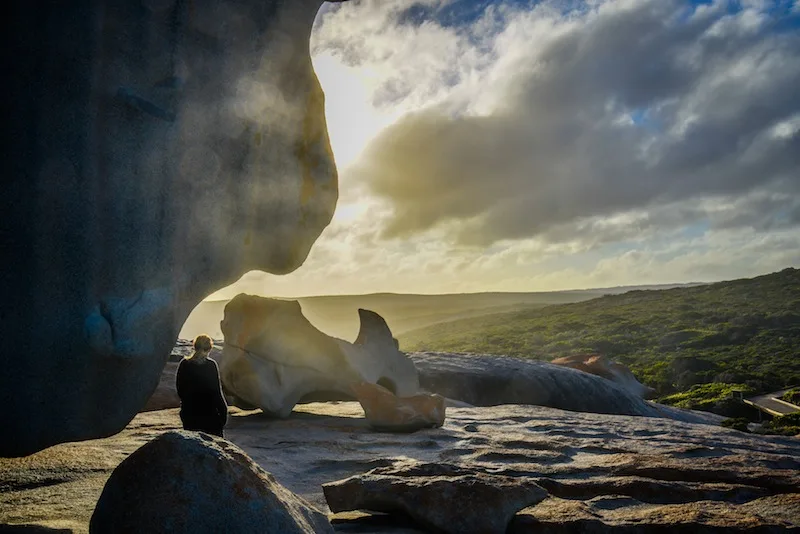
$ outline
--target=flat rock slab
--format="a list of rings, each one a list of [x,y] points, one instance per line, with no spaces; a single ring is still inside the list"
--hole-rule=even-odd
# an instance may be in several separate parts
[[[36,525],[41,527],[78,533],[87,533],[91,516],[105,484],[112,472],[123,460],[140,447],[161,434],[181,427],[177,409],[150,412],[138,415],[121,433],[109,438],[57,445],[31,455],[19,458],[0,458],[0,524]]]
[[[390,513],[403,513],[414,519],[418,524],[436,531],[457,534],[487,534],[506,531],[509,523],[517,512],[548,497],[548,493],[530,479],[490,474],[477,469],[449,464],[426,464],[408,461],[388,467],[376,468],[367,473],[324,485],[323,489],[328,504],[333,512],[362,509]]]
[[[270,419],[258,411],[232,413],[225,434],[282,485],[328,513],[321,485],[408,460],[437,464],[457,464],[499,475],[529,478],[550,493],[550,498],[515,515],[526,532],[534,519],[544,532],[575,532],[583,520],[577,515],[547,515],[556,506],[572,506],[584,511],[602,531],[637,532],[631,525],[655,525],[654,531],[670,532],[663,524],[691,525],[702,531],[782,531],[800,527],[800,514],[795,513],[800,477],[800,439],[756,436],[716,426],[685,423],[668,419],[570,412],[550,408],[513,405],[477,408],[448,408],[444,427],[407,434],[388,434],[371,431],[358,402],[299,404],[289,419]],[[0,460],[0,523],[36,524],[84,532],[106,479],[119,462],[145,442],[167,430],[181,427],[176,409],[139,414],[121,434],[107,439],[60,445],[26,458]],[[377,515],[348,513],[331,516],[337,532],[403,534],[422,531],[416,522]]]
[[[508,530],[509,534],[534,532],[582,534],[588,532],[611,532],[629,534],[656,532],[687,534],[722,532],[747,532],[758,533],[783,532],[797,530],[797,519],[800,515],[800,493],[760,498],[742,505],[713,501],[701,501],[679,504],[647,504],[625,496],[602,496],[586,501],[551,498],[516,515]]]

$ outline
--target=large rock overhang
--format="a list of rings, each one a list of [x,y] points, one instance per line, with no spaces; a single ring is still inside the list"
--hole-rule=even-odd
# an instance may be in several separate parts
[[[2,321],[3,357],[0,456],[23,456],[57,443],[107,436],[120,431],[144,404],[154,388],[184,319],[200,300],[252,269],[284,274],[301,266],[315,240],[331,219],[338,195],[336,170],[325,124],[323,93],[312,67],[309,48],[310,29],[323,0],[254,0],[201,3],[172,0],[85,0],[62,5],[14,0],[7,90],[14,105],[5,121],[9,135],[5,197],[12,202],[0,214],[8,248],[0,286],[5,301]]]

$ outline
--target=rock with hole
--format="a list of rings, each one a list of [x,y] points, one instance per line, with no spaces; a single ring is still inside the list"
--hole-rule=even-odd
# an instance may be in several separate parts
[[[361,329],[354,343],[329,336],[315,328],[303,315],[298,302],[239,294],[226,305],[221,327],[225,340],[219,363],[221,379],[225,390],[246,404],[260,407],[265,413],[285,418],[300,400],[319,400],[349,398],[354,397],[353,386],[361,382],[380,383],[399,396],[410,396],[417,393],[419,386],[418,373],[412,361],[399,350],[388,326],[381,316],[368,310],[358,310],[361,321]]]

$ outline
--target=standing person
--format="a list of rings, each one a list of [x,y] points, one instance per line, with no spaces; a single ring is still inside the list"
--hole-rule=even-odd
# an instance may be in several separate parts
[[[194,351],[191,355],[183,359],[179,365],[176,376],[176,389],[181,401],[180,416],[185,430],[201,431],[222,437],[224,426],[227,420],[227,406],[221,388],[218,366],[216,362],[208,357],[213,345],[212,339],[206,335],[200,335],[195,338],[193,343]]]

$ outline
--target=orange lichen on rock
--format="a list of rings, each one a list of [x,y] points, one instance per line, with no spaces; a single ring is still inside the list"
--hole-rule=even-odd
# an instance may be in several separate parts
[[[552,360],[552,364],[568,367],[605,378],[619,385],[634,394],[643,398],[651,398],[654,393],[653,389],[640,383],[629,369],[624,365],[597,354],[582,354],[559,358]]]
[[[406,397],[395,396],[391,391],[377,384],[366,382],[361,382],[352,386],[352,390],[364,410],[367,419],[372,427],[378,430],[405,432],[414,431],[422,428],[439,427],[443,425],[445,417],[445,398],[436,394],[422,394]]]

